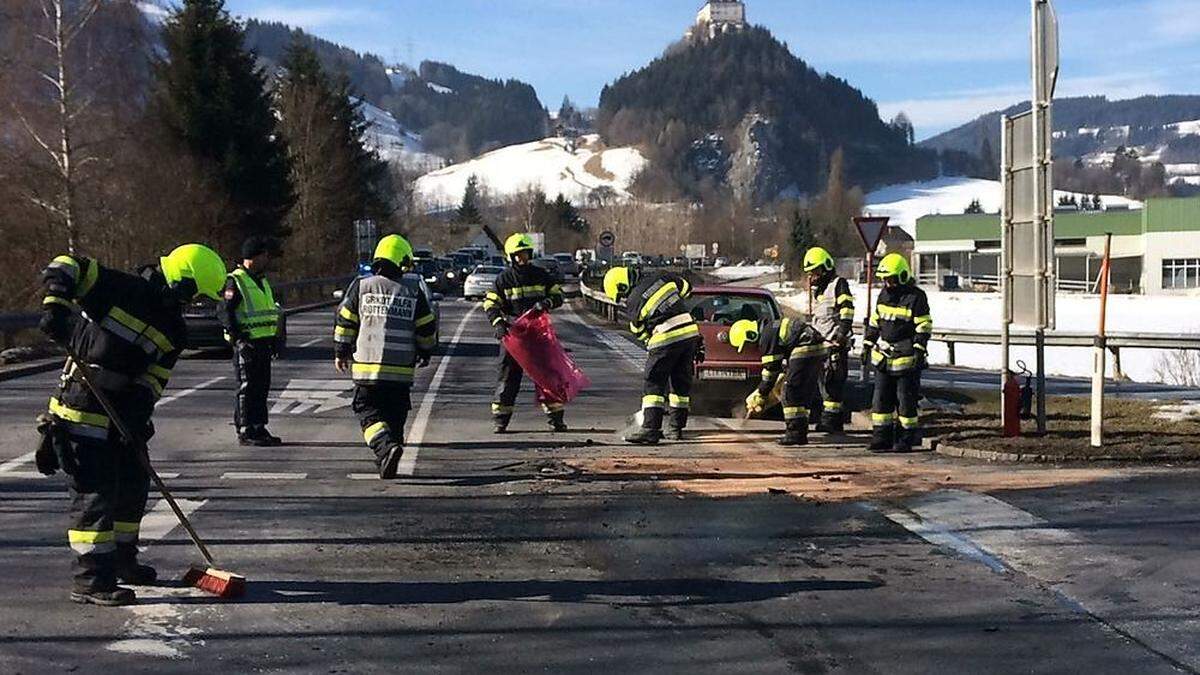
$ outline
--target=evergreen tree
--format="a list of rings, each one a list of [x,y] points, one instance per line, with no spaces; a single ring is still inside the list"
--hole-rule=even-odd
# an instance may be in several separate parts
[[[816,243],[811,218],[798,208],[793,211],[790,226],[789,236],[790,254],[789,259],[793,270],[800,270],[804,254]]]
[[[582,232],[588,230],[588,223],[579,215],[578,211],[570,201],[560,192],[552,206],[556,223],[559,227],[578,232]]]
[[[471,175],[468,179],[461,203],[456,213],[455,222],[462,224],[481,224],[483,219],[479,204],[481,196],[480,197],[479,178],[475,175]]]
[[[293,202],[285,144],[279,135],[263,73],[256,66],[254,56],[243,48],[243,29],[226,13],[223,0],[183,0],[182,6],[169,18],[163,31],[165,58],[159,65],[155,97],[158,113],[172,133],[193,155],[209,165],[233,208],[225,223],[233,230],[224,233],[229,240],[253,234],[286,235],[283,221]]]
[[[386,164],[374,153],[363,146],[362,137],[368,125],[350,94],[346,76],[331,77],[323,70],[317,53],[302,40],[294,40],[282,63],[284,70],[276,86],[276,99],[280,115],[280,128],[288,144],[291,178],[296,190],[296,203],[287,221],[292,232],[295,255],[288,259],[293,271],[309,275],[321,275],[352,264],[355,253],[351,233],[355,219],[383,220],[389,213],[389,174]]]
[[[984,210],[979,199],[975,197],[970,203],[964,212],[966,214],[980,214],[984,213]]]

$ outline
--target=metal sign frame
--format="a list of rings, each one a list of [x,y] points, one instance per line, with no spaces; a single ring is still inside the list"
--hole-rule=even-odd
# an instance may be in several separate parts
[[[888,225],[891,217],[858,216],[853,218],[856,229],[869,255],[873,256],[883,238],[887,231]],[[880,226],[872,240],[864,226],[871,227],[876,225]]]

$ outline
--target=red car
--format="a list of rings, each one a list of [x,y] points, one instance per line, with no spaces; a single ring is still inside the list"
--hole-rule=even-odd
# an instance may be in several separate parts
[[[729,327],[738,320],[747,319],[755,321],[781,319],[782,313],[772,293],[762,288],[727,286],[703,286],[694,288],[689,303],[691,313],[699,324],[704,340],[706,356],[704,363],[697,365],[693,396],[694,406],[714,409],[700,414],[729,415],[761,381],[761,353],[756,346],[746,348],[741,354],[729,344]]]

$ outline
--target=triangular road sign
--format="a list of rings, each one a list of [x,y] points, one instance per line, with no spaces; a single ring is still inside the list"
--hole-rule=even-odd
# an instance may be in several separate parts
[[[872,253],[876,250],[886,231],[890,217],[877,217],[863,216],[865,217],[854,217],[854,223],[867,251]]]

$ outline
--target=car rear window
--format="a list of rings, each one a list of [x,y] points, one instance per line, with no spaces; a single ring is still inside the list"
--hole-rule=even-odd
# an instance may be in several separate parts
[[[734,295],[695,295],[688,300],[689,311],[697,321],[716,323],[723,325],[730,325],[739,320],[759,321],[764,319],[773,320],[779,318],[778,310],[770,298],[760,296]]]
[[[474,271],[473,273],[489,275],[498,275],[503,272],[503,268],[491,266],[484,266],[480,265]]]

